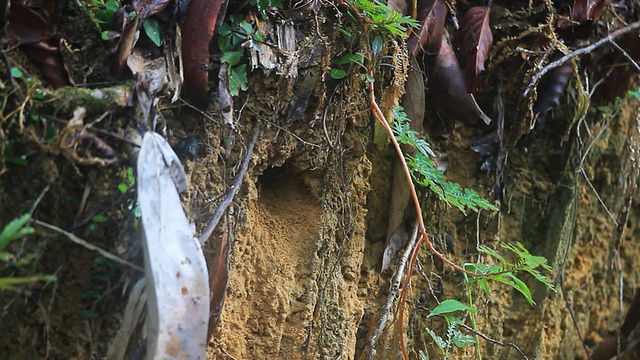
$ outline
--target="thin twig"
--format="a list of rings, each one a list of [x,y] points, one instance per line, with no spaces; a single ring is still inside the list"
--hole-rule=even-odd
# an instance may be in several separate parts
[[[90,250],[99,252],[103,257],[110,259],[119,263],[130,267],[134,269],[139,271],[144,272],[144,269],[107,251],[80,238],[75,235],[60,228],[54,225],[38,220],[34,220],[34,223],[64,235],[70,240],[75,243],[84,247]]]
[[[509,342],[510,343],[505,343],[495,339],[493,339],[482,333],[470,327],[465,324],[461,323],[462,324],[458,324],[463,327],[467,330],[471,332],[489,342],[502,346],[509,346],[515,348],[521,355],[525,360],[528,360],[528,358],[523,352],[516,344]]]
[[[592,360],[591,354],[588,350],[585,342],[580,330],[578,326],[577,320],[573,311],[570,303],[567,297],[566,292],[564,286],[564,268],[559,275],[559,283],[562,295],[570,315],[578,336],[585,352],[589,360]]]
[[[305,141],[300,137],[291,131],[285,128],[280,126],[277,124],[265,119],[261,120],[264,121],[295,138],[297,140],[306,145],[322,149],[323,148],[319,145]]]
[[[636,71],[640,73],[640,66],[623,48],[618,45],[615,41],[611,40],[610,43],[613,47],[617,49],[627,60],[634,68],[635,66]]]
[[[375,343],[382,334],[384,330],[394,301],[399,290],[405,267],[417,241],[419,228],[417,220],[416,222],[410,239],[402,256],[395,276],[391,285],[391,288],[385,305],[383,309],[375,331],[368,344],[370,350],[368,360],[373,360],[376,354]]]
[[[204,244],[208,239],[216,227],[222,216],[228,207],[232,202],[234,197],[238,191],[242,184],[243,179],[251,158],[251,154],[257,141],[260,131],[260,122],[258,121],[254,127],[252,137],[247,147],[247,151],[235,180],[227,195],[215,211],[213,216],[205,229],[198,239],[201,244]]]
[[[639,21],[616,30],[604,38],[595,42],[592,44],[574,51],[547,65],[534,75],[522,96],[527,96],[532,89],[537,85],[541,77],[553,69],[560,66],[567,61],[575,57],[591,52],[597,48],[607,43],[613,42],[613,40],[627,33],[640,28],[640,21]]]
[[[47,193],[50,188],[50,184],[47,184],[41,192],[36,200],[32,206],[29,212],[32,218],[37,207],[46,193]]]

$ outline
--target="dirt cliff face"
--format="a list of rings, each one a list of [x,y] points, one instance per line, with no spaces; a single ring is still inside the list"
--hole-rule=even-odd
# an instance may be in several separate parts
[[[376,130],[369,112],[365,76],[354,72],[342,80],[332,79],[328,72],[336,57],[355,46],[340,30],[343,23],[324,13],[313,23],[296,26],[300,53],[318,60],[314,63],[280,59],[287,68],[276,74],[259,67],[251,73],[249,90],[240,95],[233,129],[221,122],[216,104],[203,113],[162,100],[158,109],[163,121],[157,129],[174,144],[185,135],[195,135],[201,147],[198,158],[184,162],[190,185],[183,197],[184,211],[201,232],[237,175],[254,123],[261,122],[260,134],[243,183],[218,230],[204,248],[207,259],[215,259],[220,233],[224,228],[231,243],[228,287],[219,321],[212,333],[207,355],[209,359],[366,359],[398,262],[385,272],[381,271],[391,204],[395,155],[389,143],[376,143]],[[427,328],[444,338],[447,327],[443,320],[426,316],[441,300],[454,299],[477,307],[476,329],[490,340],[480,338],[481,355],[489,359],[520,359],[516,346],[530,359],[582,359],[605,339],[615,335],[639,282],[640,270],[634,265],[640,257],[637,196],[632,190],[640,115],[636,101],[626,101],[615,116],[606,117],[592,108],[576,126],[568,140],[562,140],[573,113],[564,105],[549,117],[537,134],[510,148],[503,170],[504,185],[496,189],[496,179],[479,170],[484,158],[472,150],[473,139],[488,132],[486,125],[443,118],[428,104],[423,133],[437,154],[446,177],[491,199],[502,198],[500,211],[463,214],[439,201],[430,191],[420,190],[428,233],[436,247],[456,263],[496,261],[474,250],[481,244],[498,249],[501,242],[522,242],[533,254],[545,256],[554,269],[555,293],[537,284],[532,277],[522,276],[532,291],[536,306],[529,306],[521,294],[498,283],[490,283],[490,296],[476,286],[468,292],[462,275],[438,259],[423,245],[416,260],[404,304],[395,303],[386,328],[376,345],[377,359],[401,359],[399,336],[402,332],[409,356],[416,360],[421,349],[433,359],[443,358]],[[40,273],[57,275],[56,283],[35,283],[16,292],[0,291],[0,359],[77,359],[106,358],[109,348],[125,345],[112,342],[122,322],[130,291],[142,272],[112,262],[58,234],[38,228],[35,235],[9,249],[25,261],[0,267],[0,277]],[[118,186],[126,183],[131,158],[109,167],[83,165],[35,140],[39,135],[29,133],[14,145],[27,160],[25,165],[10,164],[0,183],[0,224],[35,208],[34,217],[70,230],[87,241],[142,266],[133,190],[121,193]],[[56,93],[56,107],[41,107],[69,119],[77,106],[88,106],[87,120],[102,115],[104,103],[92,108],[74,91]],[[408,67],[380,72],[376,90],[381,93],[395,81],[404,84]],[[103,126],[118,135],[126,134],[129,115],[114,110]],[[128,343],[128,359],[142,354],[145,334],[141,323]],[[453,349],[449,358],[477,359],[476,348]],[[279,32],[277,24],[262,24],[264,31]],[[128,146],[122,143],[113,147],[124,155]],[[35,129],[46,133],[48,123]],[[96,221],[96,215],[104,215],[106,222]],[[405,309],[401,322],[397,308]],[[633,360],[639,353],[624,355]]]

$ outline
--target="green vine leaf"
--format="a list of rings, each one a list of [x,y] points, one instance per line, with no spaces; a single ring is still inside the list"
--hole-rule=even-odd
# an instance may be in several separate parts
[[[443,301],[437,306],[429,313],[428,317],[452,313],[456,311],[468,311],[474,313],[476,312],[476,309],[472,307],[466,305],[457,300],[453,299],[448,299]]]

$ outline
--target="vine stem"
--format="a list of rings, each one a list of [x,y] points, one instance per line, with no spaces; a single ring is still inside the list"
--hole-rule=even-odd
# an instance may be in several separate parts
[[[459,271],[474,277],[481,277],[486,275],[468,271],[464,269],[450,260],[436,249],[430,240],[425,227],[420,204],[416,189],[412,179],[411,173],[404,157],[404,154],[390,126],[375,99],[375,88],[373,82],[369,82],[369,99],[372,113],[377,122],[384,128],[392,142],[403,169],[416,211],[420,235],[414,248],[407,269],[406,280],[403,286],[400,298],[398,314],[398,328],[400,347],[404,360],[410,360],[405,346],[402,326],[404,313],[402,304],[406,301],[408,287],[421,242],[425,241],[431,252],[444,262]],[[370,67],[368,71],[370,77],[373,78],[373,69]]]
[[[487,275],[468,271],[453,262],[435,248],[429,239],[424,222],[417,192],[413,183],[411,173],[404,157],[404,154],[391,128],[376,101],[373,82],[369,82],[369,100],[371,104],[371,109],[374,117],[386,131],[392,142],[402,166],[405,177],[407,181],[417,215],[420,233],[431,251],[444,262],[451,266],[455,269],[459,271],[474,277],[482,277]],[[372,70],[369,75],[372,76]]]

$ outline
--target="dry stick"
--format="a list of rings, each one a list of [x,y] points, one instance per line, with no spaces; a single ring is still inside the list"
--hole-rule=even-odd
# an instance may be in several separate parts
[[[410,240],[405,249],[400,261],[400,264],[397,270],[396,275],[391,285],[391,288],[385,305],[375,331],[369,342],[370,351],[369,353],[368,360],[373,360],[376,354],[375,343],[382,334],[385,328],[391,309],[400,286],[406,264],[409,258],[412,253],[418,238],[418,222],[416,221]]]
[[[589,360],[591,360],[591,354],[588,350],[586,344],[582,335],[580,331],[576,317],[571,307],[571,305],[566,295],[566,292],[564,286],[564,268],[559,275],[559,283],[562,295],[570,315],[578,336],[580,340],[584,350]]]
[[[561,65],[567,61],[573,58],[590,52],[607,43],[613,42],[614,39],[632,31],[640,28],[640,21],[639,21],[616,30],[604,38],[590,45],[572,52],[547,65],[534,75],[522,96],[527,96],[528,94],[535,86],[539,81],[541,77],[551,70]]]
[[[470,327],[463,323],[459,324],[459,325],[463,327],[467,330],[481,337],[485,340],[492,343],[502,346],[509,346],[515,348],[522,356],[525,360],[528,360],[528,358],[521,350],[516,344],[509,342],[510,343],[505,343],[495,339],[493,339],[482,333]]]
[[[634,68],[635,66],[636,71],[640,73],[640,66],[623,48],[618,45],[615,41],[611,40],[610,43],[613,47],[617,49],[629,62]]]
[[[235,181],[227,195],[216,210],[212,218],[198,240],[202,246],[208,239],[217,225],[222,216],[232,202],[234,197],[238,191],[242,184],[243,179],[251,158],[251,154],[258,139],[260,127],[260,123],[256,122],[253,131],[252,137],[247,147],[247,152],[244,158]]]
[[[34,223],[49,229],[60,233],[66,236],[69,240],[90,250],[96,251],[105,257],[121,264],[126,265],[134,269],[139,271],[144,272],[144,269],[105,250],[82,239],[78,237],[72,233],[66,231],[54,225],[38,220],[34,220]]]

